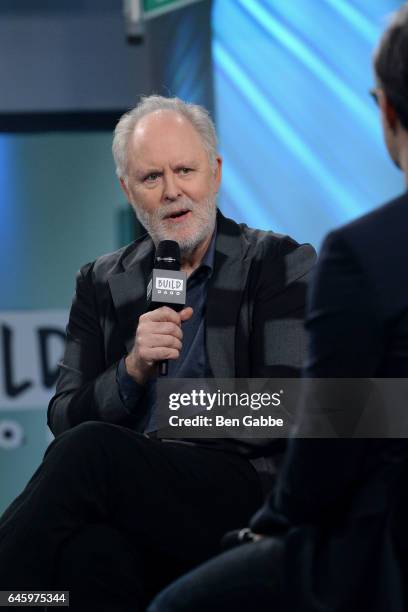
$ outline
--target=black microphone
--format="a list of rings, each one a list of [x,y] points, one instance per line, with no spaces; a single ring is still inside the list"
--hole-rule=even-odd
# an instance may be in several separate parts
[[[154,265],[147,289],[147,310],[153,310],[162,306],[167,306],[177,311],[183,310],[186,300],[186,290],[187,276],[185,272],[180,270],[181,262],[180,248],[177,242],[170,240],[164,240],[159,243],[156,250]],[[159,362],[159,376],[166,376],[168,372],[168,360]]]

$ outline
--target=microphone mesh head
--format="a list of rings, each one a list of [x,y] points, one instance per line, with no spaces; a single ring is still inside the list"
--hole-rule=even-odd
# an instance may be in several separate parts
[[[162,240],[158,245],[156,251],[154,267],[159,269],[180,270],[181,260],[180,249],[179,245],[176,241],[168,240]]]

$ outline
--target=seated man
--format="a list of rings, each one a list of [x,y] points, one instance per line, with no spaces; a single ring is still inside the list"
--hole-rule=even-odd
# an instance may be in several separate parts
[[[408,497],[406,492],[408,449],[407,439],[389,439],[385,430],[381,439],[292,439],[274,493],[251,521],[253,542],[234,549],[201,566],[166,589],[149,607],[149,612],[229,612],[296,612],[402,612],[407,609],[408,542],[407,523]],[[311,289],[307,317],[311,345],[304,376],[313,379],[354,379],[387,378],[408,379],[408,247],[406,238],[408,225],[408,196],[407,192],[381,208],[331,233],[324,242]],[[403,170],[408,183],[408,3],[398,11],[383,37],[375,58],[376,87],[373,93],[379,103],[385,139],[391,158]],[[304,416],[310,415],[310,407],[306,403]],[[327,403],[337,401],[334,392]]]
[[[314,262],[314,250],[289,238],[239,225],[216,211],[216,196],[221,178],[221,159],[216,150],[216,137],[212,122],[204,108],[152,95],[120,119],[115,132],[113,151],[122,189],[148,233],[132,244],[81,268],[67,328],[66,347],[55,396],[49,406],[49,426],[57,437],[47,451],[42,464],[20,496],[7,509],[0,522],[0,585],[2,589],[30,589],[71,588],[72,604],[92,609],[141,610],[150,594],[172,578],[216,553],[222,533],[245,523],[262,500],[261,471],[276,448],[267,440],[243,444],[233,439],[202,442],[161,440],[153,433],[156,364],[169,359],[169,377],[256,377],[297,376],[304,357],[303,316],[307,276]],[[146,288],[157,244],[164,239],[177,240],[181,250],[181,266],[188,274],[186,307],[180,312],[164,307],[146,312]]]

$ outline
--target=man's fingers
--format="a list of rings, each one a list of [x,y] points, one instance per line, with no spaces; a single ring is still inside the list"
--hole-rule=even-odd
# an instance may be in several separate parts
[[[164,306],[144,314],[141,318],[142,318],[157,322],[171,322],[177,324],[175,325],[180,325],[181,319],[180,314],[174,310],[166,306]]]
[[[181,327],[181,323],[191,318],[193,311],[192,307],[187,307],[178,313],[167,306],[163,306],[150,312],[146,313],[140,317],[133,350],[134,354],[134,363],[139,364],[139,369],[151,367],[154,362],[170,359],[178,359],[182,348],[182,341],[183,335]]]
[[[164,306],[144,314],[140,318],[140,323],[149,321],[154,322],[163,322],[173,323],[176,325],[180,325],[181,322],[190,319],[193,314],[193,310],[191,307],[187,307],[183,308],[180,312],[176,312],[176,311],[166,306]]]
[[[180,314],[181,321],[185,321],[189,319],[190,319],[193,314],[193,310],[191,307],[187,307],[182,310],[181,310],[179,314]]]
[[[176,337],[172,335],[160,334],[154,334],[149,337],[148,344],[148,348],[159,348],[157,347],[166,348],[174,348],[181,351],[182,346],[182,342]]]
[[[163,322],[149,321],[145,320],[140,322],[138,328],[138,337],[150,335],[149,336],[158,334],[159,335],[170,335],[182,340],[183,334],[180,325],[170,322]]]
[[[180,355],[180,351],[174,348],[166,347],[158,347],[156,348],[147,348],[143,350],[142,354],[142,358],[147,362],[156,362],[171,359],[178,359]]]

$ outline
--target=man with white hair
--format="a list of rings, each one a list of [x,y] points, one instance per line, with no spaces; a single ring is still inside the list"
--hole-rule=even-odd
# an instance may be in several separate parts
[[[296,376],[302,364],[304,349],[303,317],[306,279],[314,260],[313,248],[283,236],[238,225],[217,212],[216,195],[220,184],[222,161],[217,153],[215,130],[207,112],[202,107],[153,95],[121,118],[114,134],[113,152],[122,189],[148,233],[128,246],[97,259],[80,270],[67,329],[66,347],[55,395],[49,406],[49,426],[57,437],[47,451],[44,461],[26,488],[5,513],[0,523],[0,586],[4,589],[49,589],[55,586],[71,588],[71,608],[139,610],[153,593],[172,578],[215,553],[223,532],[245,524],[262,499],[261,474],[277,449],[269,440],[161,440],[154,430],[156,364],[169,360],[169,378]],[[146,288],[157,244],[166,238],[178,242],[181,252],[181,267],[188,275],[186,307],[179,312],[164,306],[146,312]]]

